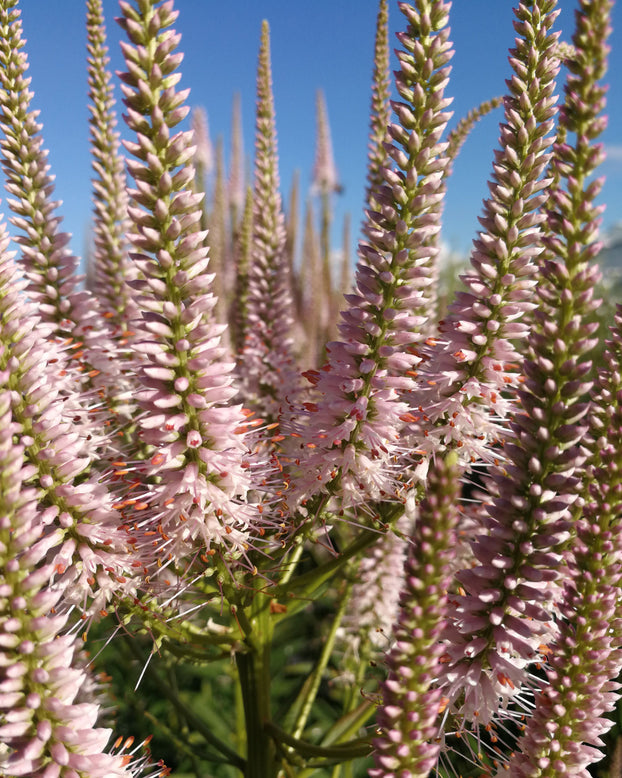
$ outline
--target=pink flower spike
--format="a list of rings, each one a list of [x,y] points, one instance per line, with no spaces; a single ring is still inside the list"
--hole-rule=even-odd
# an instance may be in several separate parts
[[[177,562],[189,554],[217,551],[229,564],[243,556],[260,531],[260,513],[248,498],[254,486],[250,470],[241,463],[253,458],[246,441],[247,419],[241,407],[232,403],[236,393],[230,364],[220,340],[224,328],[214,322],[213,274],[208,273],[207,250],[201,224],[200,199],[190,190],[195,172],[189,161],[194,151],[193,132],[171,131],[187,110],[183,104],[188,93],[175,91],[177,59],[173,52],[180,38],[167,27],[172,23],[171,4],[155,4],[148,9],[140,2],[138,9],[124,3],[121,24],[136,45],[124,44],[128,72],[122,75],[128,127],[136,133],[136,142],[127,145],[134,158],[127,164],[137,183],[131,193],[134,230],[130,238],[136,250],[132,257],[143,277],[134,283],[142,317],[136,349],[141,355],[137,373],[144,388],[137,397],[144,411],[142,441],[155,447],[155,453],[145,467],[145,475],[161,479],[159,484],[148,488],[127,506],[132,515],[138,515],[135,543],[147,569],[165,560]]]
[[[340,496],[344,507],[365,505],[371,500],[403,500],[399,462],[405,450],[401,434],[408,422],[410,407],[404,396],[416,387],[416,369],[420,361],[419,351],[426,338],[425,326],[433,312],[429,292],[438,247],[434,243],[440,228],[441,204],[444,192],[442,173],[448,161],[441,137],[450,115],[445,111],[450,102],[444,95],[452,52],[447,25],[449,5],[442,2],[422,3],[421,19],[417,9],[404,3],[401,8],[409,24],[403,36],[404,49],[398,53],[402,67],[396,74],[397,89],[404,102],[393,105],[405,126],[394,124],[388,129],[394,145],[387,144],[388,156],[394,159],[395,168],[383,167],[384,184],[375,196],[383,204],[378,212],[369,212],[365,240],[359,247],[360,260],[357,266],[354,293],[349,295],[339,328],[341,340],[327,345],[327,364],[320,372],[312,412],[303,415],[294,432],[302,438],[302,447],[312,449],[296,479],[295,500],[319,499],[321,492]],[[426,24],[427,15],[433,5],[436,22],[431,34]],[[423,95],[415,110],[404,110],[417,96]],[[417,51],[417,63],[412,53],[415,46]]]
[[[269,27],[265,21],[262,28],[257,80],[256,143],[252,243],[246,290],[246,319],[242,326],[246,336],[240,355],[238,368],[244,401],[269,424],[277,422],[282,412],[287,411],[298,392],[299,381],[293,355],[292,333],[294,322],[289,263],[285,251],[286,234],[279,185],[277,142],[270,59]]]
[[[122,757],[105,752],[111,731],[96,727],[98,705],[90,703],[76,704],[76,695],[88,685],[87,673],[75,661],[79,635],[74,631],[66,634],[68,612],[51,614],[63,596],[62,588],[43,589],[54,576],[54,563],[40,561],[29,553],[33,539],[42,532],[41,513],[37,506],[38,490],[24,484],[32,477],[29,468],[24,466],[23,447],[13,443],[13,437],[20,429],[12,419],[10,394],[3,375],[0,379],[0,549],[0,567],[3,571],[0,605],[0,740],[5,747],[0,766],[3,775],[40,777],[65,774],[74,767],[94,778],[129,778],[138,774],[138,763],[129,763]]]
[[[321,194],[325,193],[338,192],[340,188],[337,171],[334,160],[325,98],[322,91],[318,90],[316,98],[317,122],[317,130],[316,151],[313,172],[313,190]]]
[[[412,447],[425,457],[447,448],[459,448],[464,466],[480,459],[491,461],[497,456],[492,449],[505,435],[504,422],[514,410],[507,389],[518,384],[518,366],[522,360],[514,340],[527,337],[528,328],[518,320],[534,309],[535,260],[541,253],[542,225],[546,217],[540,212],[550,180],[545,177],[554,138],[555,100],[553,92],[559,64],[556,54],[558,34],[550,31],[558,12],[554,0],[541,0],[534,9],[531,4],[522,4],[516,9],[518,38],[510,60],[516,74],[508,83],[510,91],[505,100],[505,122],[501,125],[500,148],[495,155],[490,197],[484,202],[484,214],[480,219],[482,230],[474,243],[470,271],[461,278],[467,290],[457,293],[437,336],[427,343],[417,391],[409,398],[412,406],[425,408],[425,418],[412,430]],[[422,428],[426,439],[421,441]]]
[[[12,407],[12,419],[19,426],[15,436],[23,447],[25,460],[30,470],[29,480],[39,488],[40,516],[42,537],[29,553],[35,554],[38,547],[47,546],[47,558],[56,588],[66,601],[77,604],[86,611],[97,611],[115,594],[132,587],[127,571],[130,566],[128,537],[120,528],[118,517],[112,508],[113,498],[97,474],[91,474],[89,470],[92,460],[91,428],[82,422],[84,409],[76,393],[72,375],[65,370],[61,351],[55,342],[42,337],[35,303],[23,297],[25,283],[19,276],[12,257],[7,251],[8,237],[2,225],[0,231],[0,377],[10,376],[11,386],[16,398]]]
[[[102,4],[102,0],[88,0],[87,13],[89,92],[91,103],[90,133],[93,158],[93,169],[96,177],[93,181],[94,214],[93,233],[94,250],[88,270],[91,290],[97,295],[103,308],[121,332],[131,328],[127,325],[137,315],[131,288],[126,283],[134,278],[134,270],[128,256],[125,236],[128,226],[126,185],[123,160],[120,154],[119,134],[115,130],[117,122],[110,72],[106,69],[109,61]]]
[[[28,295],[37,305],[37,311],[48,332],[63,339],[72,338],[85,344],[84,361],[88,366],[87,374],[93,370],[104,371],[109,367],[112,344],[108,342],[105,324],[101,317],[97,301],[88,291],[78,289],[80,279],[76,273],[78,261],[67,248],[71,236],[58,230],[61,219],[56,213],[58,202],[53,199],[54,185],[41,134],[42,125],[37,121],[38,112],[31,107],[33,92],[29,89],[28,60],[25,52],[20,13],[16,2],[6,1],[0,5],[0,25],[4,32],[0,39],[0,107],[2,115],[0,147],[6,179],[5,187],[10,196],[7,202],[13,214],[11,220],[19,232],[14,240],[21,246],[21,260],[28,280]]]
[[[382,686],[383,703],[378,712],[379,733],[374,742],[376,767],[370,771],[371,778],[384,778],[404,774],[425,778],[436,763],[442,746],[438,743],[436,720],[446,704],[439,689],[433,687],[443,647],[439,640],[444,624],[455,544],[455,528],[458,516],[457,505],[457,456],[452,452],[446,461],[437,461],[431,470],[425,499],[422,503],[407,554],[402,592],[400,596],[398,620],[394,628],[395,641],[387,656],[389,676]]]

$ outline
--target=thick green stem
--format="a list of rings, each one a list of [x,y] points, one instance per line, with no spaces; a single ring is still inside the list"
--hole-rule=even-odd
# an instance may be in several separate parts
[[[276,775],[275,752],[273,741],[267,736],[266,727],[270,722],[271,717],[270,704],[271,686],[270,657],[273,628],[270,611],[270,598],[257,591],[251,605],[249,619],[251,631],[246,634],[245,642],[249,651],[237,653],[236,658],[240,681],[246,726],[247,754],[245,778],[272,778]]]

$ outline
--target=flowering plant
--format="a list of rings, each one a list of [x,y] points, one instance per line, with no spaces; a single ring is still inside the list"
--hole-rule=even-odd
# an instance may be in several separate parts
[[[301,267],[294,262],[296,219],[281,202],[268,23],[261,26],[253,186],[242,187],[238,138],[228,191],[220,161],[211,202],[203,192],[214,159],[203,113],[186,129],[188,90],[178,90],[181,59],[173,0],[120,0],[125,70],[120,76],[128,140],[119,141],[101,0],[87,0],[88,73],[93,171],[93,249],[83,289],[61,225],[27,71],[18,0],[0,0],[0,148],[13,238],[2,225],[0,240],[0,775],[74,778],[170,775],[158,748],[171,752],[181,775],[333,776],[589,776],[619,696],[622,442],[622,308],[614,320],[598,373],[588,356],[598,341],[595,323],[600,179],[593,176],[604,154],[597,140],[604,127],[606,56],[612,0],[579,0],[572,44],[558,40],[556,0],[522,0],[515,9],[507,95],[484,104],[450,128],[450,4],[441,0],[400,1],[395,100],[390,100],[387,0],[380,0],[375,47],[366,210],[354,281],[341,303],[329,263],[330,197],[339,188],[323,96],[318,95],[318,140],[314,187],[321,198],[321,249],[308,219]],[[439,309],[439,261],[443,203],[454,159],[476,119],[502,104],[503,115],[487,200],[462,288],[443,314]],[[142,738],[108,741],[125,708],[140,713],[156,735],[153,757]],[[102,660],[113,678],[97,676]]]

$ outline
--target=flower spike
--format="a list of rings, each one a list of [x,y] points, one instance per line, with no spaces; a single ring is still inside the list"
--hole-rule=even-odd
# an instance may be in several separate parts
[[[98,353],[104,325],[98,314],[95,300],[88,292],[78,289],[77,260],[66,249],[70,236],[57,230],[61,219],[55,213],[58,204],[51,199],[54,187],[40,133],[42,126],[36,121],[37,113],[30,106],[33,93],[29,90],[30,79],[26,77],[28,66],[17,0],[0,0],[0,124],[4,137],[0,142],[3,168],[7,178],[5,186],[10,196],[7,202],[14,214],[10,220],[21,232],[15,239],[22,247],[22,260],[29,283],[27,292],[37,304],[42,321],[52,327],[54,334],[60,337],[77,337]],[[99,368],[94,356],[90,364]]]
[[[212,284],[212,290],[216,300],[214,311],[215,320],[219,323],[224,323],[226,319],[226,283],[230,249],[229,242],[229,236],[228,213],[223,140],[218,138],[215,151],[215,168],[212,201],[212,207],[207,220],[209,231],[206,236],[207,244],[209,248],[211,271],[214,277]],[[202,226],[205,230],[205,217],[202,221]],[[201,193],[205,190],[201,187],[197,192]]]
[[[113,321],[121,331],[129,329],[129,322],[137,316],[136,307],[128,281],[134,277],[134,268],[127,255],[125,233],[129,224],[127,213],[128,200],[126,190],[124,163],[120,153],[119,134],[114,130],[117,123],[110,72],[106,69],[109,61],[102,4],[102,0],[87,0],[88,74],[91,118],[90,125],[93,167],[96,177],[93,181],[94,199],[94,213],[93,236],[95,249],[93,259],[95,265],[93,290],[105,312],[112,315]]]
[[[372,204],[372,198],[375,191],[380,189],[384,182],[383,171],[387,164],[387,154],[385,148],[388,127],[391,113],[390,94],[390,61],[388,19],[388,0],[380,0],[380,4],[377,17],[374,56],[374,61],[372,85],[370,134],[368,148],[367,182],[366,203],[371,210],[376,210],[378,206]]]
[[[174,130],[188,112],[185,102],[188,92],[176,90],[182,54],[174,53],[181,37],[170,28],[177,15],[171,1],[162,3],[140,0],[135,5],[122,1],[120,23],[130,39],[122,44],[128,71],[121,75],[128,127],[136,133],[136,140],[125,145],[134,158],[127,161],[135,182],[129,212],[136,230],[129,236],[136,250],[132,255],[144,279],[134,282],[143,319],[141,340],[134,347],[147,358],[137,369],[144,388],[137,397],[145,412],[141,421],[143,442],[155,448],[147,467],[148,475],[161,479],[140,502],[147,509],[141,526],[159,539],[154,550],[150,537],[141,540],[151,565],[160,554],[177,559],[192,551],[244,554],[258,523],[258,511],[245,500],[253,485],[246,465],[249,453],[245,440],[246,418],[241,407],[231,403],[237,392],[233,384],[232,368],[219,341],[224,328],[213,321],[214,300],[204,233],[200,229],[202,195],[192,192],[194,147],[192,132]]]
[[[404,565],[410,541],[409,535],[413,524],[413,511],[406,511],[396,523],[396,531],[390,530],[379,538],[368,554],[360,560],[343,624],[343,636],[344,648],[347,655],[358,657],[360,662],[364,661],[364,656],[387,650],[394,638],[394,626],[397,622],[399,597],[404,581]]]
[[[516,46],[511,52],[510,62],[514,71],[505,100],[505,121],[501,126],[501,148],[495,152],[491,193],[484,205],[484,215],[479,219],[483,228],[474,244],[470,272],[462,277],[468,291],[458,293],[440,327],[439,337],[432,341],[420,371],[420,388],[411,399],[413,407],[423,409],[412,444],[420,451],[432,453],[459,446],[465,466],[479,459],[490,461],[497,455],[490,449],[505,433],[502,425],[512,408],[507,389],[517,383],[517,364],[521,359],[514,342],[527,336],[528,326],[520,320],[533,308],[534,260],[542,252],[541,237],[545,216],[537,211],[546,202],[549,179],[545,177],[553,139],[552,133],[556,111],[555,81],[559,67],[556,52],[558,35],[550,31],[557,14],[553,0],[529,0],[516,8]]]
[[[206,186],[207,178],[211,175],[214,165],[214,152],[209,131],[209,123],[207,113],[204,108],[199,107],[192,109],[191,118],[191,125],[194,135],[196,146],[196,150],[194,160],[197,172],[198,188],[199,191],[206,191]]]
[[[597,465],[593,469],[589,492],[573,545],[574,562],[563,593],[559,634],[550,649],[546,676],[548,683],[536,698],[534,712],[517,744],[517,751],[509,765],[511,778],[576,778],[589,778],[588,765],[602,758],[602,736],[614,723],[605,714],[612,711],[620,697],[619,675],[622,668],[622,633],[619,616],[622,546],[622,404],[621,368],[622,364],[622,308],[618,306],[611,338],[604,356],[605,367],[600,370],[597,390],[593,394],[594,405],[591,418],[591,440]],[[606,1],[599,5],[603,12],[599,19],[604,20],[612,5]],[[604,35],[593,40],[605,41]]]
[[[298,382],[292,351],[293,304],[289,274],[289,264],[285,251],[286,232],[279,185],[277,145],[271,77],[268,23],[264,21],[262,27],[257,82],[256,151],[253,203],[252,246],[247,285],[245,341],[240,358],[240,368],[245,401],[269,423],[277,421],[282,410],[286,410]]]
[[[337,170],[334,162],[325,97],[322,90],[318,90],[316,98],[317,126],[316,152],[312,180],[313,192],[323,193],[338,192],[340,187]]]
[[[245,203],[235,247],[235,268],[236,274],[234,288],[234,295],[230,307],[229,316],[230,328],[232,332],[232,341],[236,355],[240,354],[244,346],[246,330],[248,326],[248,276],[253,244],[252,236],[253,230],[253,219],[254,201],[252,188],[248,186],[246,192]]]
[[[77,703],[76,698],[87,684],[88,677],[75,661],[79,638],[76,632],[66,633],[69,612],[61,609],[63,589],[47,586],[55,574],[55,566],[47,554],[57,533],[45,533],[46,515],[38,505],[41,495],[37,488],[25,485],[32,479],[32,467],[25,462],[23,446],[14,444],[13,437],[20,434],[20,425],[14,422],[12,410],[11,371],[2,369],[0,373],[0,567],[2,574],[0,589],[0,741],[6,749],[0,758],[0,774],[8,776],[28,776],[35,778],[87,775],[91,778],[129,778],[138,774],[137,764],[129,764],[123,756],[105,753],[111,730],[97,728],[98,705],[90,703]]]
[[[315,301],[316,315],[319,309],[320,321],[320,336],[323,345],[333,334],[337,310],[335,306],[331,265],[331,245],[330,235],[332,218],[331,195],[341,191],[333,155],[325,96],[322,90],[318,90],[316,98],[317,131],[316,142],[316,152],[312,178],[311,193],[320,195],[320,219],[321,223],[320,234],[321,264],[321,301]]]
[[[371,778],[389,778],[406,775],[416,778],[426,778],[437,761],[441,746],[435,740],[437,733],[436,720],[444,705],[441,691],[433,686],[443,647],[438,639],[442,631],[447,607],[447,593],[451,579],[450,570],[455,544],[455,528],[458,516],[457,505],[457,456],[452,451],[445,461],[438,461],[431,470],[425,499],[422,503],[407,558],[394,646],[386,657],[390,675],[382,685],[383,703],[378,712],[379,737],[374,740],[376,767],[370,771]]]
[[[590,261],[598,251],[597,233],[600,209],[592,204],[602,182],[592,176],[603,155],[601,147],[593,143],[604,128],[605,89],[598,83],[606,71],[612,4],[611,0],[582,1],[576,13],[576,29],[568,62],[569,73],[560,120],[560,138],[552,164],[554,175],[549,211],[550,233],[546,242],[547,260],[543,269],[542,310],[535,323],[541,334],[534,346],[534,351],[546,336],[553,338],[562,307],[563,323],[572,321],[575,325],[564,337],[567,353],[561,352],[564,363],[563,400],[574,420],[576,439],[589,441],[592,455],[586,471],[574,469],[575,482],[568,481],[566,488],[586,499],[573,509],[577,519],[574,552],[560,607],[564,619],[559,621],[559,635],[550,647],[550,668],[547,672],[548,685],[536,699],[535,713],[518,745],[521,750],[511,762],[511,776],[588,776],[587,766],[602,757],[600,736],[612,726],[604,714],[612,710],[620,694],[617,679],[622,668],[622,633],[619,626],[619,599],[621,542],[620,503],[622,440],[620,434],[622,416],[620,375],[622,318],[618,309],[588,416],[589,425],[582,419],[588,406],[578,401],[587,384],[583,380],[591,364],[580,359],[590,346],[591,326],[581,323],[580,316],[594,308],[590,292],[599,271]],[[566,439],[570,424],[561,428]]]
[[[581,68],[583,82],[578,83],[573,76],[559,123],[576,135],[580,148],[556,147],[552,167],[562,172],[551,189],[551,199],[563,214],[548,213],[549,222],[541,271],[543,278],[536,291],[542,305],[534,312],[534,324],[527,340],[524,384],[517,394],[522,407],[510,424],[515,439],[505,443],[503,472],[495,474],[495,497],[489,509],[488,533],[477,538],[472,547],[478,564],[458,576],[466,592],[456,608],[456,642],[447,650],[451,660],[444,666],[452,698],[460,686],[468,683],[466,714],[469,718],[478,709],[480,721],[487,721],[491,713],[490,697],[507,697],[506,677],[511,680],[514,695],[518,695],[523,685],[531,686],[530,667],[541,658],[540,651],[555,637],[554,616],[561,598],[565,570],[564,551],[581,509],[581,484],[584,479],[586,416],[588,406],[582,399],[592,386],[587,379],[592,364],[584,356],[595,343],[590,337],[595,327],[583,320],[594,308],[591,290],[598,272],[590,263],[597,250],[596,237],[598,209],[590,203],[595,189],[588,181],[600,156],[589,148],[588,138],[593,139],[602,125],[597,116],[603,101],[594,100],[579,113],[571,109],[578,91],[598,92],[593,79],[599,79],[604,51],[601,23],[608,18],[605,8],[592,4],[579,16],[579,25],[593,26],[599,34],[585,37],[591,44],[585,52],[580,37],[575,41],[576,57],[589,62],[589,68]],[[483,705],[473,702],[487,686],[494,690]],[[568,195],[560,186],[567,177]],[[565,158],[563,165],[556,160],[561,151]]]
[[[245,202],[245,186],[244,175],[245,159],[242,129],[241,100],[239,93],[235,93],[233,105],[232,116],[231,151],[229,177],[227,185],[230,215],[230,225],[234,236],[238,233],[239,219]]]
[[[45,506],[40,528],[48,544],[48,561],[52,566],[54,586],[67,602],[76,604],[85,611],[93,612],[104,607],[113,595],[131,589],[129,539],[120,526],[111,495],[98,474],[90,471],[94,455],[90,440],[91,428],[83,424],[81,415],[76,416],[76,409],[83,410],[77,398],[71,374],[65,369],[62,352],[56,343],[42,337],[35,303],[23,298],[27,283],[19,276],[12,256],[7,252],[8,238],[3,225],[0,229],[0,374],[8,370],[8,387],[12,393],[12,419],[17,428],[16,437],[23,447],[25,461],[31,470],[30,483],[36,485],[40,502]]]
[[[322,339],[319,319],[323,316],[322,312],[326,303],[323,291],[319,239],[316,232],[313,206],[312,201],[307,199],[305,206],[302,254],[303,259],[300,271],[301,285],[301,318],[305,333],[306,345],[304,352],[304,367],[316,369],[325,343]],[[318,317],[318,305],[323,307]]]
[[[388,128],[394,143],[386,149],[396,168],[383,168],[384,185],[376,196],[382,207],[370,215],[366,242],[360,243],[355,292],[345,297],[349,305],[339,326],[342,341],[328,344],[328,362],[317,378],[318,399],[299,433],[313,452],[306,461],[300,489],[307,497],[325,490],[342,495],[345,507],[383,498],[394,499],[398,488],[396,462],[402,451],[399,435],[409,418],[410,407],[402,400],[402,392],[415,389],[414,369],[418,363],[417,347],[425,338],[423,330],[430,314],[428,290],[438,249],[434,243],[439,230],[444,171],[447,164],[446,144],[440,141],[449,118],[444,91],[449,77],[448,63],[452,55],[447,25],[449,5],[439,0],[421,0],[413,5],[400,4],[408,29],[398,37],[403,46],[398,55],[403,68],[396,74],[397,88],[403,100],[393,105],[399,121]]]

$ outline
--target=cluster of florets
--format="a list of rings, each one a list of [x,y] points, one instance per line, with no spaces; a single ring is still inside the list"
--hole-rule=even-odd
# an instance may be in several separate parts
[[[622,659],[619,609],[622,472],[622,309],[618,312],[595,389],[591,378],[599,217],[597,167],[604,154],[594,142],[604,128],[604,76],[611,0],[580,0],[572,47],[559,44],[556,0],[523,0],[516,7],[507,96],[482,104],[449,132],[449,3],[439,0],[402,1],[395,102],[389,101],[388,2],[380,0],[376,37],[366,212],[353,286],[338,320],[329,259],[330,201],[339,187],[323,94],[318,92],[318,139],[312,193],[321,195],[322,255],[310,293],[295,262],[295,217],[284,213],[281,199],[268,24],[263,23],[258,67],[254,181],[244,197],[238,105],[228,192],[218,151],[215,162],[203,113],[184,131],[189,90],[181,90],[173,0],[121,0],[124,118],[132,137],[119,143],[101,0],[87,0],[88,69],[94,178],[94,248],[85,289],[78,288],[77,261],[66,249],[27,70],[17,0],[0,0],[0,151],[20,258],[15,261],[7,231],[0,227],[0,690],[0,775],[42,778],[108,778],[169,772],[141,749],[109,748],[89,665],[79,648],[82,627],[115,611],[124,630],[135,623],[155,640],[142,671],[162,651],[198,664],[234,655],[248,733],[243,757],[204,726],[200,736],[245,775],[277,774],[276,758],[308,770],[373,752],[373,778],[455,774],[450,750],[500,776],[587,776],[618,697]],[[439,322],[438,278],[443,199],[455,156],[476,120],[502,102],[504,113],[487,200],[463,285]],[[334,619],[316,665],[280,726],[270,720],[270,643],[274,631],[340,576]],[[342,716],[323,737],[307,743],[307,722],[329,666],[344,691]],[[362,660],[387,671],[375,677],[378,704],[356,704],[365,675]],[[375,736],[340,742],[366,725],[377,706]],[[471,506],[461,485],[485,469]],[[211,212],[202,189],[214,165],[217,171]],[[556,106],[556,84],[562,65],[568,69],[563,105]],[[173,686],[162,686],[179,713],[185,705]],[[180,713],[182,736],[201,719]],[[315,261],[315,235],[309,229],[307,265]],[[302,373],[302,353],[323,355]]]

